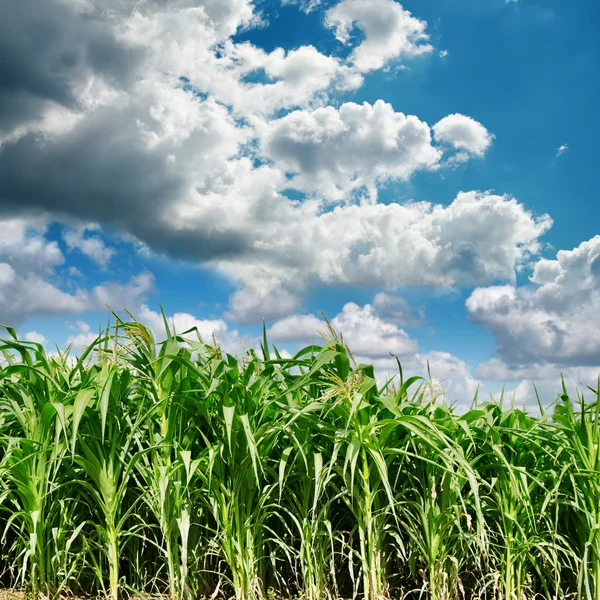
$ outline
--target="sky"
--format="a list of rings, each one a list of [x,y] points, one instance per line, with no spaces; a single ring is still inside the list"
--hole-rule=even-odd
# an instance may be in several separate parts
[[[497,395],[503,387],[517,404],[536,405],[533,382],[547,405],[559,394],[561,374],[572,390],[596,385],[600,371],[600,207],[595,190],[600,96],[600,7],[595,0],[151,0],[5,0],[0,3],[0,323],[14,327],[22,338],[79,353],[109,320],[108,308],[128,311],[163,338],[161,306],[178,332],[194,326],[235,354],[257,345],[264,319],[270,340],[287,354],[320,339],[324,312],[360,361],[374,363],[381,382],[396,371],[396,356],[408,373],[431,374],[448,402],[467,407],[476,392]]]

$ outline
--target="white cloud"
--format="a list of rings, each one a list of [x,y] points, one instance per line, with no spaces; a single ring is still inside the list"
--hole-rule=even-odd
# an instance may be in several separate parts
[[[563,144],[559,146],[556,152],[556,157],[559,157],[569,149],[568,144]]]
[[[268,339],[278,342],[284,342],[319,343],[322,339],[320,332],[326,331],[326,326],[324,321],[313,315],[291,315],[280,320],[274,323],[268,331]]]
[[[459,412],[464,412],[469,409],[476,395],[480,402],[488,397],[489,392],[478,378],[472,374],[472,370],[466,362],[448,352],[432,351],[425,353],[417,353],[399,358],[405,379],[414,375],[418,375],[424,379],[411,388],[414,394],[419,383],[423,385],[422,390],[426,399],[436,399],[437,403],[445,402],[455,406]],[[377,378],[380,383],[385,383],[392,377],[398,383],[398,363],[394,357],[370,359],[366,356],[363,362],[374,362]]]
[[[548,364],[558,366],[600,366],[600,330],[590,325],[596,322],[600,307],[600,236],[596,236],[570,251],[560,250],[554,260],[540,259],[535,263],[530,285],[517,287],[513,285],[485,287],[474,290],[466,303],[471,320],[484,326],[491,331],[495,338],[500,358],[512,367],[525,367]]]
[[[393,0],[343,0],[326,12],[325,24],[334,30],[337,39],[346,45],[352,41],[352,32],[355,25],[363,32],[364,38],[352,51],[349,60],[359,70],[365,72],[381,68],[392,59],[418,55],[430,52],[434,49],[427,42],[429,37],[426,32],[426,23],[414,17],[397,2]]]
[[[79,314],[87,311],[106,310],[106,304],[118,310],[127,307],[136,307],[154,290],[154,277],[149,273],[143,272],[124,283],[109,280],[90,289],[83,288],[72,278],[81,279],[81,274],[65,268],[65,275],[58,270],[64,266],[65,259],[57,243],[46,238],[47,227],[43,219],[12,219],[0,221],[0,323],[16,327],[29,315]]]
[[[273,289],[267,293],[263,293],[253,287],[245,287],[231,295],[229,302],[229,311],[225,314],[226,318],[236,321],[241,324],[250,323],[256,323],[263,319],[270,321],[292,313],[299,308],[301,301],[299,296],[282,289]]]
[[[297,5],[303,12],[307,13],[311,12],[321,5],[321,0],[282,0],[282,5]]]
[[[460,410],[465,410],[471,404],[480,383],[472,376],[469,366],[462,360],[446,352],[419,353],[416,341],[412,339],[395,322],[379,315],[374,305],[382,306],[382,299],[379,295],[373,303],[360,306],[354,303],[347,303],[340,312],[331,319],[331,324],[337,333],[341,333],[357,361],[374,365],[378,383],[383,384],[393,377],[397,380],[398,372],[397,357],[401,364],[405,376],[420,375],[427,379],[432,378],[426,396],[436,396],[440,402],[444,400],[456,404]],[[276,322],[267,332],[270,341],[301,345],[314,343],[322,344],[321,332],[327,332],[326,323],[314,315],[308,315],[294,315]]]
[[[64,264],[64,257],[56,242],[47,240],[44,236],[46,226],[42,220],[9,219],[0,221],[0,322],[6,325],[18,326],[26,314],[52,314],[75,313],[82,311],[87,305],[87,296],[79,290],[72,294],[62,290],[51,280],[56,268]]]
[[[290,109],[325,103],[330,92],[351,90],[362,86],[363,77],[334,56],[324,55],[312,46],[304,46],[288,51],[278,48],[269,53],[249,43],[236,44],[229,42],[223,47],[223,56],[218,60],[216,76],[211,80],[202,81],[200,73],[191,80],[214,94],[217,99],[232,106],[236,113],[265,117],[283,109]],[[244,81],[253,76],[259,80],[253,82]]]
[[[476,285],[497,280],[515,281],[515,268],[523,264],[539,251],[539,238],[552,224],[548,216],[535,217],[514,199],[486,193],[461,193],[448,207],[426,203],[396,204],[367,204],[336,207],[333,211],[321,212],[319,204],[306,201],[300,204],[277,202],[269,209],[273,199],[260,198],[261,213],[249,213],[245,221],[255,237],[252,250],[244,257],[215,261],[214,265],[242,285],[249,285],[266,295],[271,290],[284,289],[298,293],[315,284],[379,286],[394,289],[403,284],[447,288]],[[222,227],[228,228],[227,203],[214,203],[223,209]],[[258,220],[259,214],[273,214],[272,222]],[[236,227],[242,216],[232,213]]]
[[[146,271],[132,277],[125,283],[110,281],[94,287],[91,291],[91,299],[90,303],[94,308],[102,310],[107,307],[118,312],[124,309],[134,310],[147,299],[148,295],[155,290],[155,283],[154,276],[150,273]]]
[[[88,225],[65,230],[63,238],[70,250],[77,249],[101,268],[106,269],[111,259],[116,253],[115,249],[107,246],[100,236],[86,236],[86,232],[100,229],[97,225]]]
[[[415,341],[411,339],[407,333],[395,324],[384,320],[378,315],[372,305],[368,304],[361,307],[354,303],[346,303],[339,314],[331,320],[333,327],[344,334],[344,338],[357,355],[373,358],[387,357],[390,353],[397,355],[404,355],[414,352],[417,346]]]
[[[448,207],[419,203],[366,206],[377,199],[377,187],[391,180],[408,179],[415,171],[440,167],[441,151],[432,144],[430,127],[416,116],[406,116],[383,102],[326,107],[330,94],[360,85],[363,77],[350,62],[318,51],[314,46],[267,51],[252,44],[233,41],[231,34],[258,21],[253,3],[246,0],[180,0],[173,2],[117,0],[63,4],[55,15],[55,0],[47,1],[43,18],[58,28],[70,27],[60,42],[85,57],[87,49],[78,45],[92,20],[103,37],[102,70],[96,73],[93,60],[82,69],[66,70],[63,79],[51,81],[68,87],[53,102],[52,125],[42,127],[33,113],[20,114],[14,139],[0,149],[0,203],[2,214],[40,211],[76,224],[97,223],[155,253],[210,265],[233,280],[240,289],[230,301],[231,316],[246,323],[262,314],[271,319],[297,310],[302,292],[312,283],[371,283],[394,288],[402,284],[453,286],[512,278],[514,269],[534,248],[546,225],[528,214],[520,204],[495,196],[462,195]],[[352,52],[352,61],[377,56],[379,61],[426,51],[425,25],[392,1],[367,3],[344,0],[328,13],[340,35],[353,21],[365,31],[365,41]],[[111,250],[96,236],[75,231],[66,236],[71,245],[83,250],[99,264],[109,263]],[[302,202],[290,201],[283,193],[292,186],[312,196]],[[478,224],[472,241],[464,237],[472,222]],[[38,55],[27,58],[47,75]],[[478,230],[495,231],[492,242]],[[342,206],[332,211],[328,200],[337,200]],[[31,9],[40,0],[26,0]],[[26,10],[18,18],[28,23]],[[1,12],[7,21],[14,14]]]
[[[491,145],[494,137],[482,124],[467,116],[459,114],[453,114],[445,117],[433,126],[434,135],[437,142],[448,144],[455,149],[464,152],[457,157],[464,160],[470,156],[482,157]]]
[[[72,266],[68,267],[68,272],[71,277],[84,277],[83,273],[76,267]]]
[[[25,333],[24,338],[26,341],[33,342],[38,344],[45,345],[48,341],[45,336],[35,331],[32,331]]]
[[[538,403],[536,391],[543,406],[547,407],[562,394],[562,384],[563,378],[568,393],[573,399],[577,399],[577,390],[589,398],[590,394],[588,386],[597,389],[600,372],[600,360],[598,366],[568,366],[557,364],[530,364],[529,366],[507,365],[502,359],[494,358],[478,366],[476,370],[476,376],[482,379],[499,382],[506,385],[506,389],[511,391],[506,396],[510,397],[510,393],[516,393],[519,403],[535,408]],[[518,384],[511,388],[514,383]]]
[[[306,192],[317,192],[332,200],[339,201],[346,199],[349,193],[366,188],[371,199],[375,201],[377,194],[377,184],[392,179],[408,179],[416,171],[434,168],[441,157],[441,152],[431,144],[431,134],[428,125],[415,117],[395,112],[392,106],[382,101],[378,101],[373,105],[367,104],[345,103],[338,109],[332,107],[318,108],[313,111],[296,111],[268,124],[262,136],[262,147],[267,157],[274,161],[276,166],[296,176],[287,185]]]

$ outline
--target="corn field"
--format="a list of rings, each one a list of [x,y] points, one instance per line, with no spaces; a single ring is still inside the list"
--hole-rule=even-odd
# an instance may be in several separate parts
[[[250,600],[279,597],[325,600],[331,598],[426,598],[432,600],[479,598],[506,600],[570,598],[600,600],[600,392],[590,389],[571,397],[564,388],[549,410],[533,415],[511,406],[510,402],[474,399],[471,410],[461,415],[442,402],[427,379],[398,377],[378,386],[372,366],[357,363],[341,338],[331,329],[323,345],[306,347],[291,358],[283,358],[264,336],[261,351],[248,350],[236,357],[225,353],[214,343],[205,343],[194,330],[177,334],[166,326],[166,341],[156,342],[151,331],[135,321],[118,321],[76,358],[65,353],[48,353],[37,343],[21,341],[9,327],[0,348],[0,588],[22,590],[33,597],[104,596],[112,600],[133,596]]]

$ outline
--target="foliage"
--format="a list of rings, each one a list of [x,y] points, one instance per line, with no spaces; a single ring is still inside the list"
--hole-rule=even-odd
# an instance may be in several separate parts
[[[38,596],[106,594],[111,600],[137,593],[163,595],[176,599],[203,597],[254,600],[275,595],[320,600],[361,596],[367,600],[394,597],[521,599],[539,597],[600,599],[600,396],[598,389],[573,401],[564,388],[550,412],[535,416],[500,402],[475,400],[470,410],[461,415],[433,393],[427,381],[417,377],[378,387],[372,366],[357,364],[343,341],[331,328],[323,346],[307,346],[291,358],[283,358],[264,338],[260,352],[249,350],[237,358],[202,340],[196,330],[175,334],[165,321],[167,340],[158,344],[150,331],[137,322],[118,322],[76,359],[65,353],[49,354],[37,343],[20,341],[10,328],[0,349],[0,587],[27,589]]]

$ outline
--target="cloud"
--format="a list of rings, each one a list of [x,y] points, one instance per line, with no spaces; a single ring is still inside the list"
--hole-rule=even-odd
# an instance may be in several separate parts
[[[45,336],[35,331],[32,331],[25,333],[24,338],[27,341],[37,343],[43,345],[47,344],[48,341]]]
[[[466,304],[471,320],[486,327],[495,336],[499,358],[511,367],[526,367],[549,364],[557,367],[568,366],[600,366],[600,332],[589,324],[596,322],[600,306],[600,236],[596,236],[570,251],[560,250],[554,260],[540,259],[535,263],[530,285],[520,286],[510,285],[479,288],[473,291]]]
[[[501,359],[494,358],[479,365],[476,370],[476,376],[486,380],[501,382],[510,392],[507,397],[514,393],[519,404],[524,404],[535,409],[538,404],[538,396],[543,406],[547,407],[563,393],[562,385],[564,381],[568,393],[573,399],[577,399],[577,390],[588,398],[591,394],[587,386],[597,389],[600,372],[600,360],[598,366],[569,366],[553,364],[534,364],[524,367],[508,365]],[[511,383],[517,385],[511,387]]]
[[[100,330],[93,331],[90,325],[84,321],[78,319],[72,327],[77,331],[74,334],[69,336],[66,341],[66,345],[71,346],[76,356],[84,349],[88,348],[96,339],[100,335]]]
[[[78,289],[75,293],[64,292],[52,279],[56,269],[64,264],[64,257],[55,241],[48,241],[44,236],[46,225],[42,218],[29,221],[22,219],[0,220],[0,323],[11,326],[18,326],[26,314],[55,314],[76,313],[84,310],[88,302],[86,294]]]
[[[434,135],[437,142],[444,143],[463,153],[457,156],[464,160],[470,156],[483,157],[485,153],[492,143],[494,137],[482,124],[467,116],[459,114],[453,114],[445,117],[433,126]]]
[[[330,320],[335,330],[343,333],[344,339],[350,346],[354,353],[374,359],[389,356],[390,352],[399,355],[403,355],[413,352],[416,348],[416,343],[409,337],[407,333],[391,322],[383,320],[377,313],[372,305],[368,304],[360,306],[355,303],[346,303],[340,313]],[[294,315],[278,321],[270,328],[268,333],[269,339],[276,341],[297,341],[311,343],[314,339],[319,340],[319,331],[326,331],[326,325],[323,320],[311,315]]]
[[[0,69],[0,147],[2,137],[13,133],[27,123],[41,121],[46,111],[58,106],[72,110],[81,108],[86,90],[100,89],[107,85],[126,86],[133,76],[139,58],[135,50],[125,45],[118,37],[116,28],[109,22],[94,18],[95,11],[69,3],[56,0],[20,0],[16,2],[4,2],[0,4],[0,55],[4,57]]]
[[[246,324],[263,315],[273,319],[297,310],[306,285],[366,281],[393,287],[404,284],[452,286],[511,278],[518,263],[535,248],[536,240],[546,227],[517,203],[491,195],[460,196],[448,208],[424,203],[377,205],[378,187],[391,180],[405,180],[417,171],[438,168],[443,160],[441,149],[432,144],[430,127],[416,116],[407,116],[383,102],[329,106],[330,95],[359,86],[363,79],[355,63],[376,55],[379,62],[428,51],[424,24],[391,1],[369,3],[344,0],[327,14],[340,36],[354,22],[365,32],[365,40],[353,50],[350,61],[322,53],[312,46],[267,51],[247,42],[239,43],[231,35],[260,21],[253,3],[247,0],[179,0],[175,2],[121,0],[72,2],[25,0],[31,11],[2,12],[2,26],[24,32],[36,31],[39,23],[27,16],[37,14],[48,29],[47,54],[22,53],[18,72],[34,81],[50,81],[58,72],[62,93],[39,93],[35,111],[12,116],[0,149],[0,218],[26,218],[42,213],[75,226],[64,240],[101,266],[109,263],[112,251],[86,225],[95,222],[159,255],[202,263],[229,277],[239,288],[230,301],[230,316]],[[493,219],[496,246],[488,248],[487,235],[465,243],[463,235],[470,219],[489,229],[486,213]],[[10,34],[1,41],[11,57],[27,37]],[[73,309],[93,297],[89,291],[62,298]],[[15,77],[6,79],[3,95],[20,99]],[[308,196],[301,201],[289,199],[290,187]]]
[[[220,235],[218,231],[207,232],[211,239],[202,241],[197,235],[185,236],[168,222],[168,214],[178,202],[185,203],[189,195],[196,195],[195,187],[214,170],[226,169],[228,158],[237,153],[240,143],[246,140],[243,128],[238,128],[224,108],[211,101],[204,102],[181,89],[158,85],[147,87],[140,85],[139,95],[129,97],[121,103],[87,113],[72,131],[44,141],[31,132],[3,149],[0,164],[2,212],[48,211],[60,218],[79,219],[110,225],[119,231],[130,233],[160,251],[186,253],[190,244],[199,252],[204,246],[211,254],[234,251],[240,247],[234,236]]]
[[[283,289],[274,289],[266,293],[262,293],[258,290],[249,286],[241,289],[232,294],[229,301],[229,311],[225,313],[225,317],[242,324],[258,323],[262,319],[271,321],[290,314],[297,310],[302,302],[300,297]]]
[[[107,281],[90,289],[80,287],[81,274],[65,268],[65,258],[56,241],[51,241],[46,238],[47,226],[44,218],[25,219],[17,218],[0,221],[0,323],[17,327],[30,315],[57,315],[80,314],[87,311],[106,310],[106,304],[118,310],[127,307],[134,307],[143,302],[154,289],[154,278],[149,272],[143,272],[130,278],[128,282]],[[65,237],[70,238],[70,230],[66,230]],[[76,240],[81,232],[75,229]]]
[[[324,321],[313,315],[291,315],[274,323],[270,328],[268,332],[268,338],[276,342],[280,342],[319,343],[322,339],[320,332],[326,330],[326,325]]]
[[[215,65],[215,77],[210,81],[200,74],[192,76],[192,81],[202,89],[211,92],[217,100],[231,106],[236,114],[254,117],[253,122],[257,124],[256,117],[269,117],[280,111],[326,103],[331,93],[353,90],[360,87],[364,81],[362,75],[338,58],[323,54],[310,45],[287,51],[279,47],[269,53],[247,42],[238,44],[227,42],[222,49],[223,54]]]
[[[422,324],[424,320],[424,310],[421,306],[415,311],[404,298],[383,292],[380,292],[374,297],[373,306],[380,316],[401,326],[414,327]]]
[[[113,252],[86,224],[106,227],[159,255],[201,263],[227,276],[238,288],[230,300],[228,317],[245,324],[298,312],[303,292],[311,285],[377,285],[391,291],[405,284],[448,288],[514,280],[514,271],[539,250],[539,237],[551,226],[548,216],[535,217],[516,200],[487,193],[463,192],[447,206],[422,202],[378,204],[378,187],[391,180],[406,180],[416,171],[438,169],[445,159],[441,149],[479,156],[491,139],[484,126],[462,115],[452,115],[434,126],[441,148],[433,144],[430,127],[417,117],[405,115],[384,102],[327,106],[331,94],[361,85],[361,72],[381,67],[389,61],[430,51],[424,24],[391,0],[344,0],[327,12],[327,22],[341,39],[348,42],[354,23],[365,35],[347,59],[324,54],[312,46],[267,51],[247,42],[239,43],[231,36],[261,20],[250,0],[179,0],[175,2],[119,0],[74,2],[27,0],[13,12],[0,7],[1,28],[16,32],[1,38],[6,57],[17,54],[27,34],[47,30],[39,49],[20,53],[0,92],[15,107],[27,96],[36,106],[22,113],[15,109],[3,126],[0,150],[0,218],[28,220],[39,214],[76,225],[64,236],[68,247],[83,252],[100,266],[109,264]],[[2,246],[2,314],[17,322],[27,314],[76,313],[108,304],[117,307],[143,302],[152,289],[148,277],[84,290],[79,283],[61,281],[57,268],[65,260],[57,244],[28,233],[24,251],[18,243]],[[289,198],[291,188],[307,195],[300,200]],[[25,269],[19,267],[27,259],[36,264]]]
[[[253,253],[227,261],[215,261],[215,266],[243,285],[250,285],[265,295],[272,289],[286,289],[292,292],[300,292],[310,285],[353,285],[376,286],[394,289],[399,286],[414,285],[446,288],[479,285],[483,282],[514,281],[516,268],[540,250],[539,238],[552,224],[547,214],[537,218],[514,199],[485,193],[460,193],[448,207],[426,203],[396,204],[367,204],[338,207],[331,211],[321,212],[318,204],[307,202],[298,205],[281,203],[275,221],[253,229],[263,235],[261,243],[255,242],[255,251],[260,252],[260,259]]]
[[[107,307],[116,311],[120,311],[124,309],[133,310],[146,300],[150,293],[155,290],[155,283],[154,276],[148,272],[144,272],[133,276],[125,283],[110,281],[92,288],[90,295],[90,303],[94,308],[102,310]]]
[[[556,152],[556,157],[558,157],[560,156],[567,151],[568,151],[569,148],[567,144],[563,144],[559,146]]]
[[[414,117],[395,112],[391,105],[379,100],[373,105],[367,104],[345,103],[338,109],[331,106],[308,111],[295,111],[269,124],[262,136],[262,146],[266,155],[278,167],[295,176],[288,182],[288,186],[307,192],[316,192],[336,201],[345,200],[352,191],[366,188],[371,199],[375,199],[377,195],[377,185],[391,179],[407,180],[416,170],[426,170],[435,167],[443,153],[432,146],[430,130],[427,124]]]
[[[282,5],[297,5],[303,12],[307,13],[311,12],[321,5],[321,0],[282,0]]]
[[[334,30],[336,38],[344,44],[349,44],[352,40],[353,27],[358,27],[365,37],[352,50],[349,60],[359,71],[366,72],[382,68],[389,61],[407,56],[414,56],[430,52],[434,49],[426,41],[430,38],[426,32],[426,23],[414,17],[398,3],[393,0],[343,0],[326,12],[325,24]]]
[[[367,304],[361,307],[354,303],[346,303],[342,310],[331,322],[336,330],[343,332],[345,338],[353,350],[359,355],[374,358],[389,356],[390,352],[397,355],[405,355],[415,351],[417,346],[415,341],[411,339],[407,333],[394,324],[381,318],[374,309],[372,305]]]
[[[86,236],[87,231],[92,231],[100,229],[97,225],[74,227],[64,232],[63,238],[70,250],[76,249],[89,258],[90,260],[103,269],[106,269],[111,259],[116,253],[115,249],[107,246],[100,236]]]

